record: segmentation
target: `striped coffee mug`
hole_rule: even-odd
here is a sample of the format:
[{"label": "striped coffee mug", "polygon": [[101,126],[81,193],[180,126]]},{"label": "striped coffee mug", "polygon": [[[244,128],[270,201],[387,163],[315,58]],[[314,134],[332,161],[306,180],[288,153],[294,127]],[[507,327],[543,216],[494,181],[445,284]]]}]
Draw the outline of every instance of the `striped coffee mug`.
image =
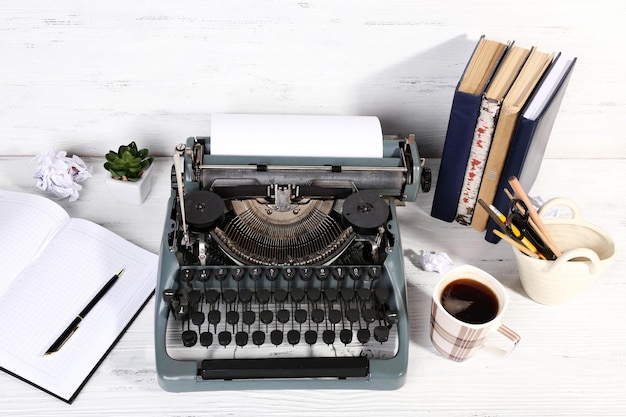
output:
[{"label": "striped coffee mug", "polygon": [[493,332],[497,332],[505,337],[509,343],[507,349],[491,346],[495,352],[506,355],[511,352],[521,339],[519,335],[501,323],[501,318],[508,303],[508,295],[505,289],[497,279],[484,271],[470,265],[463,265],[450,270],[439,282],[434,289],[431,310],[431,326],[430,337],[433,345],[443,356],[456,361],[463,361],[471,357],[479,350],[484,347],[487,336]]}]

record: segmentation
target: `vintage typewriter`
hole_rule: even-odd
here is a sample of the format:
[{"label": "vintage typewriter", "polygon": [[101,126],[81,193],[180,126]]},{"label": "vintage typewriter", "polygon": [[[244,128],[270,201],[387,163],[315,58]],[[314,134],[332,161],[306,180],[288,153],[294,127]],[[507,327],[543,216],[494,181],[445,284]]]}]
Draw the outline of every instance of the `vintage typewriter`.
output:
[{"label": "vintage typewriter", "polygon": [[193,137],[177,147],[172,170],[172,192],[167,208],[156,293],[155,344],[159,385],[169,391],[192,391],[226,389],[323,388],[395,389],[405,383],[409,345],[405,281],[396,206],[416,199],[419,190],[428,191],[431,178],[411,134],[409,138],[383,137],[383,158],[258,157],[211,155],[210,137]]}]

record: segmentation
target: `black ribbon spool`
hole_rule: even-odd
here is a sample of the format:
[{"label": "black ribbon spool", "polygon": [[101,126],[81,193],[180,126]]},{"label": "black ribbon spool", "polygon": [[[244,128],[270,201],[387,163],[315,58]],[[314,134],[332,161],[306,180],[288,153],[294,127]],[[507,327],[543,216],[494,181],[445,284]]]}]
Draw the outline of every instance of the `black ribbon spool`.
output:
[{"label": "black ribbon spool", "polygon": [[222,198],[217,194],[211,191],[205,190],[198,190],[186,194],[184,199],[185,203],[185,208],[186,220],[190,228],[200,232],[209,230],[220,224],[224,218],[225,205]]},{"label": "black ribbon spool", "polygon": [[376,234],[379,227],[387,221],[390,211],[388,204],[376,193],[368,191],[361,191],[350,195],[344,201],[342,213],[342,218],[345,226],[351,226],[356,233],[364,235],[369,235]]}]

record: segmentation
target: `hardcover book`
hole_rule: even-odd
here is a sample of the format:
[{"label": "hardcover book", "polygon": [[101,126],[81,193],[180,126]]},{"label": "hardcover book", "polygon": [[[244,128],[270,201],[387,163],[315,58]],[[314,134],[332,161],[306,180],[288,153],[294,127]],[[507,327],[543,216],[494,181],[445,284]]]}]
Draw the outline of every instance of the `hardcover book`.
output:
[{"label": "hardcover book", "polygon": [[[502,173],[494,201],[494,205],[503,213],[508,212],[509,199],[503,190],[508,186],[508,179],[512,176],[517,176],[524,190],[530,190],[538,174],[549,139],[553,127],[568,84],[571,78],[577,58],[568,59],[558,55],[534,94],[529,101],[519,121]],[[493,232],[496,223],[490,220],[487,227],[486,240],[494,243],[500,240]]]},{"label": "hardcover book", "polygon": [[530,50],[516,46],[510,46],[494,77],[488,86],[481,103],[481,108],[475,129],[468,161],[466,168],[461,195],[458,202],[456,219],[460,224],[470,225],[471,223],[485,166],[490,149],[502,101],[519,73],[530,52]]},{"label": "hardcover book", "polygon": [[[483,178],[479,189],[478,198],[491,205],[495,197],[496,191],[514,132],[522,110],[537,85],[554,58],[554,54],[549,54],[533,49],[523,66],[518,76],[503,101],[488,157],[485,166]],[[477,206],[474,212],[471,225],[475,230],[485,231],[489,217],[488,214],[481,206]]]},{"label": "hardcover book", "polygon": [[469,157],[472,140],[483,94],[488,84],[503,56],[508,46],[496,41],[488,40],[483,36],[479,41],[455,90],[450,115],[442,157],[431,209],[431,216],[449,222],[454,220],[456,213],[466,167]]}]

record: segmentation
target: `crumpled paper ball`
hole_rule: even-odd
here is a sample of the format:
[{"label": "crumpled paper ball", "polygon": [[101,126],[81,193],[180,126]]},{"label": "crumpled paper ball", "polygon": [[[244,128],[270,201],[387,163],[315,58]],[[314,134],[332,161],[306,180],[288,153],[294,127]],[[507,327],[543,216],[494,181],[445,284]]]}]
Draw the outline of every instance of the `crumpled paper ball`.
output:
[{"label": "crumpled paper ball", "polygon": [[80,190],[82,190],[80,183],[91,177],[91,169],[87,167],[80,157],[76,155],[67,158],[65,151],[56,152],[55,150],[51,149],[38,154],[35,159],[38,165],[37,171],[33,176],[37,181],[37,187],[42,190],[50,192],[60,198],[69,198],[69,201],[74,201],[78,199]]},{"label": "crumpled paper ball", "polygon": [[448,254],[444,252],[437,252],[431,251],[419,250],[416,254],[416,261],[419,267],[423,270],[428,272],[432,272],[434,271],[443,274],[454,264]]}]

